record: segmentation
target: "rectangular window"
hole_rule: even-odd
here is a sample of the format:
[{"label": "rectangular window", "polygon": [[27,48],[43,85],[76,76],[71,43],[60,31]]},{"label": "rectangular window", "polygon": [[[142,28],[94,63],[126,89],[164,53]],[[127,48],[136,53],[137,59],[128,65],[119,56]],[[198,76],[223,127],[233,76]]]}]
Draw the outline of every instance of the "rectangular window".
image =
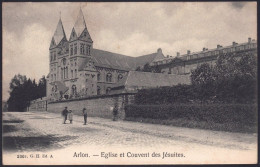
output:
[{"label": "rectangular window", "polygon": [[73,78],[73,70],[71,70],[71,78]]},{"label": "rectangular window", "polygon": [[75,77],[77,77],[77,69],[75,69]]}]

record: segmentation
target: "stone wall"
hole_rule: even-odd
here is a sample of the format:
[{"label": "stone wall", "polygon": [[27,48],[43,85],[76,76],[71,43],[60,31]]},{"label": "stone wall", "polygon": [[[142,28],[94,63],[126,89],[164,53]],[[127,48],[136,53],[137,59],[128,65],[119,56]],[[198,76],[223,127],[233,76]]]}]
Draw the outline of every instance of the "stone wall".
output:
[{"label": "stone wall", "polygon": [[47,111],[47,109],[48,105],[47,100],[43,99],[36,99],[38,100],[34,100],[30,102],[30,106],[26,109],[29,111]]},{"label": "stone wall", "polygon": [[68,107],[68,110],[72,110],[74,114],[78,115],[82,115],[82,110],[85,106],[86,110],[87,108],[88,116],[90,116],[100,117],[112,119],[113,117],[113,113],[112,109],[115,103],[117,102],[119,107],[119,114],[118,112],[119,119],[123,119],[125,118],[125,114],[124,107],[126,104],[132,104],[134,99],[134,94],[122,94],[118,95],[108,95],[102,96],[90,97],[82,99],[78,99],[70,100],[55,102],[49,102],[48,105],[48,111],[51,112],[61,113],[62,110],[66,107]]}]

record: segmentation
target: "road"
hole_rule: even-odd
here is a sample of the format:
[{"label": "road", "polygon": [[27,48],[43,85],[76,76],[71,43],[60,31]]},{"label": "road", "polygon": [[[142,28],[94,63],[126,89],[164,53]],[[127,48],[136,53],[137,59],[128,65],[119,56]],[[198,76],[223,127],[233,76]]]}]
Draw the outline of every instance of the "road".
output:
[{"label": "road", "polygon": [[[121,120],[117,121],[89,116],[87,125],[83,125],[83,117],[74,115],[74,119],[73,124],[62,124],[62,119],[60,113],[40,112],[26,112],[22,113],[16,112],[7,112],[3,114],[3,156],[4,164],[101,164],[145,164],[149,163],[156,164],[196,164],[205,163],[209,164],[222,163],[256,163],[257,157],[257,134],[232,133],[228,132],[215,131],[151,124],[125,121]],[[43,157],[37,158],[38,154]]]}]

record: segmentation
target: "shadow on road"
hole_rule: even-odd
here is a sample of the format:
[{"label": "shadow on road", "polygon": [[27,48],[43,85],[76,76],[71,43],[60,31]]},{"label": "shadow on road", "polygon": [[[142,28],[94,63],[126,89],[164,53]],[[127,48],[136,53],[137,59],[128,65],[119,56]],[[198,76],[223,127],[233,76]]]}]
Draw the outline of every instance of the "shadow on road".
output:
[{"label": "shadow on road", "polygon": [[10,152],[15,152],[19,150],[24,151],[42,151],[42,152],[46,151],[50,151],[50,150],[63,148],[59,143],[58,145],[59,142],[69,140],[73,140],[79,137],[75,136],[67,136],[57,137],[53,135],[43,135],[41,136],[24,137],[18,136],[7,136],[3,137],[3,150]]}]

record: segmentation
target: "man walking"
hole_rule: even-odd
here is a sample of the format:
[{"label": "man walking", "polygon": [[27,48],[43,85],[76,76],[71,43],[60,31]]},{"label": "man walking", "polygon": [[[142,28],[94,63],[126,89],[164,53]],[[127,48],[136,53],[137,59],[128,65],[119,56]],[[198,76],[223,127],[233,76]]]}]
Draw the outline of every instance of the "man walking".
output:
[{"label": "man walking", "polygon": [[86,108],[83,108],[83,112],[82,110],[84,118],[84,125],[86,125],[87,121],[87,112]]},{"label": "man walking", "polygon": [[62,112],[62,117],[63,115],[64,120],[63,124],[67,124],[66,123],[68,112],[67,107],[65,107],[65,108]]}]

